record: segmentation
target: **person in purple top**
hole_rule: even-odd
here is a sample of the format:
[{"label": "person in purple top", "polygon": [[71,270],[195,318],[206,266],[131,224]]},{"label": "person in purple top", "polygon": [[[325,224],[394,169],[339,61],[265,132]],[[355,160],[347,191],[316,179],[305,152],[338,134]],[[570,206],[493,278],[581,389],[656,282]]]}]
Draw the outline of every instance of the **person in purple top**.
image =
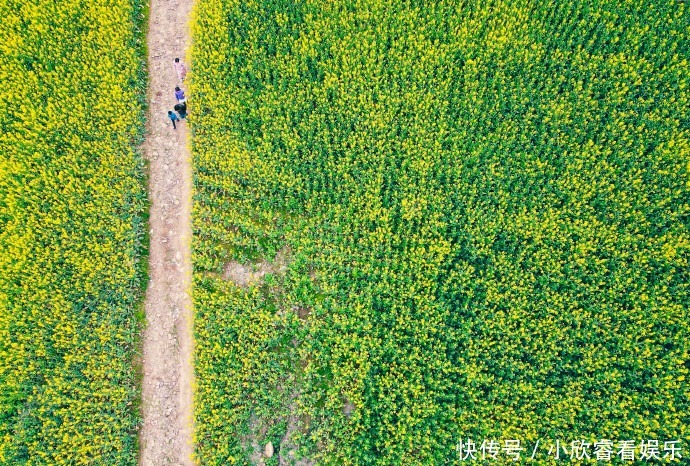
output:
[{"label": "person in purple top", "polygon": [[175,87],[175,96],[178,102],[182,103],[186,102],[184,91],[180,89],[179,85],[178,87]]}]

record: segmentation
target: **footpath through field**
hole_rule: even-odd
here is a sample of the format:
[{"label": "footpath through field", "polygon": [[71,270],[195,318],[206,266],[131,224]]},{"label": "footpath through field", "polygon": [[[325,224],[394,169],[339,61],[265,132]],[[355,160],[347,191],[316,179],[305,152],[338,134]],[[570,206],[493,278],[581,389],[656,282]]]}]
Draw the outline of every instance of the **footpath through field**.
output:
[{"label": "footpath through field", "polygon": [[[188,21],[193,0],[151,0],[148,37],[149,89],[149,110],[146,142],[144,148],[149,164],[150,231],[149,283],[145,301],[146,325],[143,340],[143,375],[142,398],[143,426],[140,435],[140,464],[144,466],[155,465],[192,465],[193,439],[192,385],[193,377],[193,342],[191,300],[191,219],[190,215],[192,183],[191,161],[187,141],[187,122],[178,122],[175,131],[166,115],[176,102],[174,92],[176,84],[186,90],[186,85],[180,82],[173,68],[173,59],[178,56],[186,64],[189,33]],[[194,111],[193,100],[188,109]]]}]

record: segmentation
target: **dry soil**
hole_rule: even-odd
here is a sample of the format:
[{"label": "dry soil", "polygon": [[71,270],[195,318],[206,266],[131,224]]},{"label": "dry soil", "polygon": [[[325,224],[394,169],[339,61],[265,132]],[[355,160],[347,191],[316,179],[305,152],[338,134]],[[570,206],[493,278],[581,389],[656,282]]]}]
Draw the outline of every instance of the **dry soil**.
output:
[{"label": "dry soil", "polygon": [[[193,359],[193,343],[191,293],[191,194],[192,190],[191,165],[188,143],[187,122],[179,122],[175,131],[166,115],[175,105],[174,86],[179,85],[186,91],[185,83],[180,82],[172,66],[174,57],[179,57],[188,67],[188,80],[190,71],[186,58],[189,34],[188,20],[193,0],[151,0],[148,32],[149,110],[147,134],[144,150],[149,163],[150,232],[149,282],[145,300],[146,326],[143,337],[143,373],[142,404],[143,424],[140,434],[140,464],[144,466],[157,465],[193,465]],[[190,113],[194,112],[193,96],[187,95]]]}]

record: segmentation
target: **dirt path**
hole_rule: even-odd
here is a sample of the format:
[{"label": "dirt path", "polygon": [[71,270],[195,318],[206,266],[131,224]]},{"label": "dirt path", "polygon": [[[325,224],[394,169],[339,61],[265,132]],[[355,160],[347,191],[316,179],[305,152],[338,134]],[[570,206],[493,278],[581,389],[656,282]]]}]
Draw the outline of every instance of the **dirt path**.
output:
[{"label": "dirt path", "polygon": [[[189,29],[188,22],[193,0],[151,0],[148,39],[149,67],[149,120],[144,151],[149,162],[150,236],[149,281],[145,305],[147,324],[143,339],[143,377],[142,398],[143,424],[140,434],[140,464],[144,466],[155,465],[192,465],[193,437],[192,385],[193,381],[193,339],[190,291],[191,287],[191,195],[192,187],[191,162],[187,141],[187,122],[178,122],[178,129],[174,131],[166,114],[175,105],[174,87],[181,84],[172,66],[173,58],[178,57],[188,65],[185,55],[189,44]],[[194,111],[192,99],[190,111]]]}]

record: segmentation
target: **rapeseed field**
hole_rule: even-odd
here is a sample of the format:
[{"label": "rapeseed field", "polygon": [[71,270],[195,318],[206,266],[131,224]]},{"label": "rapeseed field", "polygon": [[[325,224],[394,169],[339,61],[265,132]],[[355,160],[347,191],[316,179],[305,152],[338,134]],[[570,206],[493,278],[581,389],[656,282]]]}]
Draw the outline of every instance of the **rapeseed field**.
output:
[{"label": "rapeseed field", "polygon": [[[462,464],[469,440],[521,440],[523,459],[541,441],[533,464],[559,464],[549,443],[570,442],[632,441],[639,459],[643,439],[656,439],[668,460],[672,440],[690,456],[690,333],[688,329],[690,233],[690,13],[686,2],[672,0],[528,1],[256,0],[199,0],[195,18],[191,93],[195,98],[193,158],[195,172],[194,225],[197,453],[201,464],[247,464],[271,443],[277,454],[263,457],[266,465],[302,459],[320,464],[419,465]],[[503,450],[497,464],[508,464]]]},{"label": "rapeseed field", "polygon": [[137,316],[146,269],[141,259],[146,247],[146,197],[143,160],[136,148],[143,134],[145,67],[143,2],[127,0],[0,0],[0,81],[2,88],[0,179],[0,465],[133,465],[137,459],[138,393],[133,364],[139,326]]}]

